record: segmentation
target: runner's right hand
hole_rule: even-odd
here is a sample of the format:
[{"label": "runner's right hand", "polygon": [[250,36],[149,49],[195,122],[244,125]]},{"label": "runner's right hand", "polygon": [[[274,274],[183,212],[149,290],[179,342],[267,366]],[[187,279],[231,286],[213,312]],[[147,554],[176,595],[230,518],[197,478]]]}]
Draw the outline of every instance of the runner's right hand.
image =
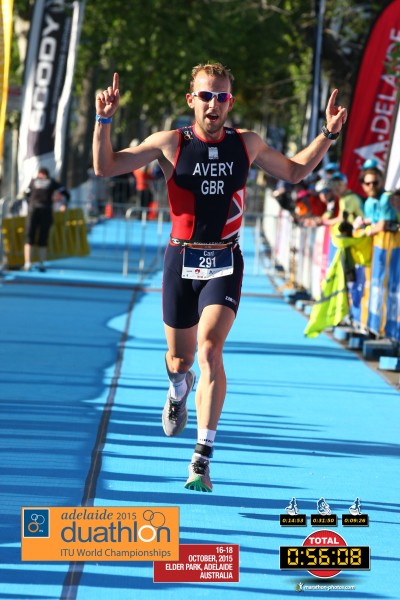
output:
[{"label": "runner's right hand", "polygon": [[119,78],[118,73],[114,73],[113,84],[103,91],[98,93],[96,97],[96,111],[97,115],[107,118],[112,117],[115,113],[119,105],[120,96],[118,87],[119,83]]}]

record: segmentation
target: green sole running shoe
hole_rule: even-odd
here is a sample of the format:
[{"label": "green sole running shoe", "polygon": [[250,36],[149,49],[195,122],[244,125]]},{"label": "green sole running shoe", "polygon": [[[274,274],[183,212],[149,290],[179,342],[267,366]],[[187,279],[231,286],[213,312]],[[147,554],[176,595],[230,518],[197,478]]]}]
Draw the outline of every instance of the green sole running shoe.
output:
[{"label": "green sole running shoe", "polygon": [[162,424],[165,435],[171,437],[179,435],[185,428],[188,418],[188,410],[186,405],[189,394],[193,388],[195,383],[196,377],[195,373],[191,370],[189,370],[186,375],[187,390],[183,398],[178,402],[174,402],[170,397],[168,393],[166,402],[162,414]]},{"label": "green sole running shoe", "polygon": [[192,491],[205,492],[212,492],[212,483],[210,478],[209,465],[209,461],[204,461],[200,459],[195,462],[189,465],[189,476],[187,481],[183,487]]}]

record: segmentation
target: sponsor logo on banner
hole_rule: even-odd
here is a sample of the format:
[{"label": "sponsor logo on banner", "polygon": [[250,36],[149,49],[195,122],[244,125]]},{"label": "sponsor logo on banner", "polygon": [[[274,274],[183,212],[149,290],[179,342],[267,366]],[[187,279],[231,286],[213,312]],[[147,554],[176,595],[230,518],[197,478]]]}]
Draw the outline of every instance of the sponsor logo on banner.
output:
[{"label": "sponsor logo on banner", "polygon": [[49,509],[38,509],[34,508],[32,509],[26,509],[23,514],[23,527],[22,529],[24,538],[49,538]]},{"label": "sponsor logo on banner", "polygon": [[138,507],[129,507],[22,507],[21,540],[21,557],[23,561],[83,561],[100,560],[108,561],[117,560],[136,561],[145,560],[156,561],[177,560],[179,556],[179,507]]}]

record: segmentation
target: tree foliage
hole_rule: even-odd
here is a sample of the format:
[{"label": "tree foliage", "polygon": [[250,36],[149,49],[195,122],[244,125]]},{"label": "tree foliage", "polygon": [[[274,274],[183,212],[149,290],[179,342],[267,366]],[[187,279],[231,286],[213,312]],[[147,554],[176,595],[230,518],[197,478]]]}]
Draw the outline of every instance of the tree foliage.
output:
[{"label": "tree foliage", "polygon": [[[185,100],[191,69],[196,64],[210,60],[219,60],[231,69],[235,77],[234,92],[237,99],[233,113],[236,124],[252,127],[279,125],[290,135],[299,137],[312,78],[311,71],[316,19],[315,15],[317,0],[173,0],[112,0],[87,0],[74,82],[74,102],[71,117],[71,134],[75,150],[83,156],[76,162],[86,168],[93,125],[95,91],[109,85],[114,71],[119,71],[122,101],[113,132],[116,146],[127,145],[132,138],[142,138],[152,130],[165,127],[169,117],[188,112]],[[390,0],[363,2],[359,0],[326,0],[326,8],[322,62],[325,75],[333,85],[344,89],[345,96],[350,97],[352,81],[371,22]],[[15,11],[21,18],[30,19],[26,0],[15,0]],[[18,70],[14,68],[14,76],[18,78]]]}]

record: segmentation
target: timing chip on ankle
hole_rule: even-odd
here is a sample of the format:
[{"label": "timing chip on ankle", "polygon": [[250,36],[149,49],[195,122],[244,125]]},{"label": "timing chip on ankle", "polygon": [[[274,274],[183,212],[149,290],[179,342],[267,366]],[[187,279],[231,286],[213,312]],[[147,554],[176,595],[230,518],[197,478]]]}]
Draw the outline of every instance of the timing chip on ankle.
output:
[{"label": "timing chip on ankle", "polygon": [[206,457],[210,457],[212,456],[213,448],[209,446],[197,443],[195,447],[195,448],[194,452]]}]

